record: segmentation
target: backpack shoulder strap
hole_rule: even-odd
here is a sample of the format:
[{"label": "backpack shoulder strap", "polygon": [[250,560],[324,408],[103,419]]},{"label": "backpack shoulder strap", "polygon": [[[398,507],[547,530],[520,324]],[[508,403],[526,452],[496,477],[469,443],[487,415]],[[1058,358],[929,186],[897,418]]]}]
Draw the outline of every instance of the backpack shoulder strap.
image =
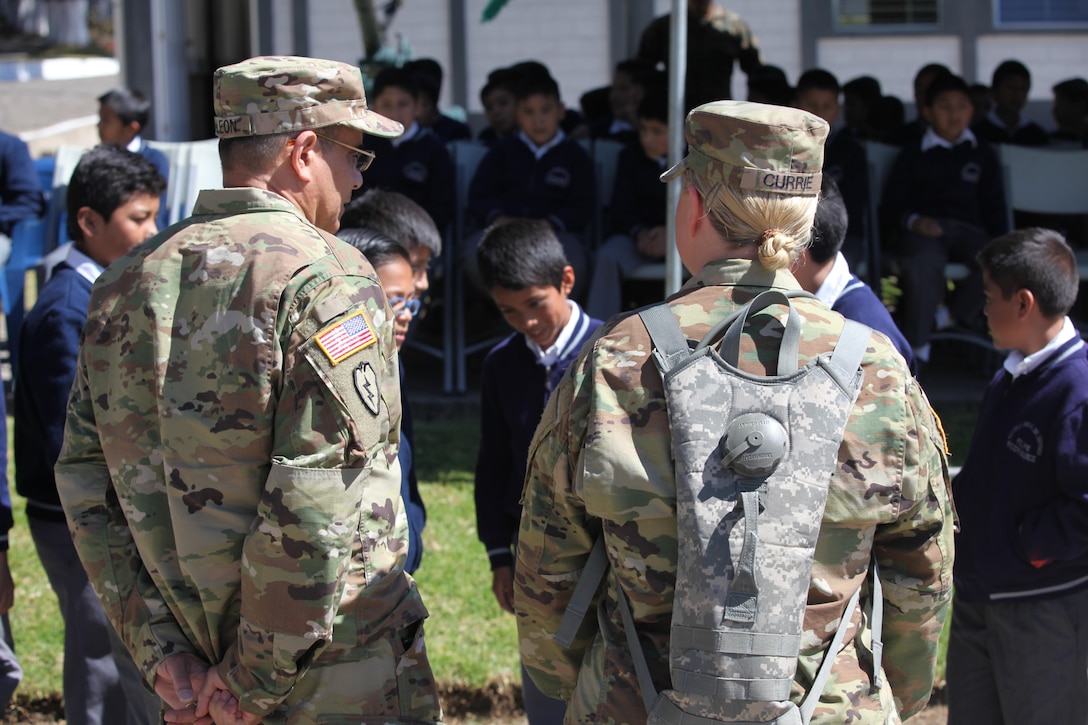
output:
[{"label": "backpack shoulder strap", "polygon": [[661,373],[665,374],[691,353],[688,342],[667,303],[661,303],[639,310],[639,315],[648,331],[653,345],[653,355]]},{"label": "backpack shoulder strap", "polygon": [[563,615],[558,628],[552,639],[565,648],[570,648],[585,617],[591,607],[600,583],[608,569],[609,564],[602,534],[597,539],[582,571],[569,603]]}]

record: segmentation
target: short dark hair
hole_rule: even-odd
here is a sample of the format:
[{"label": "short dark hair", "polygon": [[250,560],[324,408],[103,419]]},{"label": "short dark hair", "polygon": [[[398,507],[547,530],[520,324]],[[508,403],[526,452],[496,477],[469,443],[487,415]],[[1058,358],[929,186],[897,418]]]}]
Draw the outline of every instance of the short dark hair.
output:
[{"label": "short dark hair", "polygon": [[378,189],[369,189],[346,206],[340,220],[341,228],[367,228],[381,233],[397,241],[409,250],[420,245],[430,250],[435,257],[442,253],[441,235],[430,215],[417,203],[402,193]]},{"label": "short dark hair", "polygon": [[614,75],[618,73],[622,73],[628,76],[634,84],[644,87],[647,81],[647,76],[654,72],[654,66],[648,62],[636,59],[627,59],[617,63],[614,70]]},{"label": "short dark hair", "polygon": [[668,101],[667,92],[662,88],[654,84],[646,88],[637,110],[637,118],[657,121],[669,125],[668,110]]},{"label": "short dark hair", "polygon": [[1052,91],[1055,96],[1062,96],[1074,102],[1088,104],[1088,81],[1079,77],[1075,77],[1059,82],[1052,87]]},{"label": "short dark hair", "polygon": [[978,254],[979,263],[1007,300],[1021,288],[1031,291],[1043,315],[1052,319],[1066,314],[1073,307],[1079,288],[1079,275],[1075,254],[1061,234],[1051,229],[1035,227],[1013,231],[990,242]]},{"label": "short dark hair", "polygon": [[488,290],[498,287],[511,290],[520,290],[532,286],[553,286],[560,290],[563,280],[563,272],[568,262],[558,239],[548,223],[542,220],[514,219],[489,227],[485,232],[477,249],[477,260],[482,281]]},{"label": "short dark hair", "polygon": [[135,122],[142,128],[146,126],[149,120],[151,109],[151,102],[143,92],[123,87],[119,87],[111,90],[97,98],[99,103],[111,109],[120,119],[125,126],[129,125]]},{"label": "short dark hair", "polygon": [[936,76],[926,89],[924,102],[926,107],[932,107],[939,96],[945,93],[952,92],[962,92],[966,97],[970,98],[970,94],[968,85],[962,77],[949,73]]},{"label": "short dark hair", "polygon": [[113,145],[104,144],[96,147],[82,156],[71,176],[66,193],[67,229],[70,238],[77,243],[84,242],[84,235],[78,223],[78,210],[83,207],[89,207],[108,222],[117,208],[125,204],[136,194],[147,194],[153,197],[160,197],[166,188],[166,181],[151,162],[141,155]]},{"label": "short dark hair", "polygon": [[427,96],[433,103],[437,103],[443,80],[443,69],[436,59],[428,58],[422,58],[407,62],[403,67],[415,76],[421,93]]},{"label": "short dark hair", "polygon": [[398,88],[408,93],[414,99],[418,99],[421,91],[419,80],[415,74],[404,68],[393,68],[382,70],[375,79],[373,89],[372,98],[377,99],[386,88]]},{"label": "short dark hair", "polygon": [[795,93],[798,94],[811,89],[831,91],[837,94],[841,91],[841,86],[837,78],[827,70],[817,68],[805,71],[800,77],[796,85]]},{"label": "short dark hair", "polygon": [[822,184],[821,193],[814,220],[811,241],[808,249],[813,262],[822,264],[833,258],[842,249],[848,226],[848,213],[840,189],[830,175],[824,174]]},{"label": "short dark hair", "polygon": [[491,71],[488,75],[487,81],[480,91],[480,99],[482,104],[487,95],[493,91],[499,89],[505,90],[513,94],[517,83],[518,77],[517,72],[510,68],[498,68]]},{"label": "short dark hair", "polygon": [[411,261],[409,252],[396,240],[376,230],[356,227],[338,230],[336,237],[354,247],[362,253],[376,270],[400,258],[410,265]]},{"label": "short dark hair", "polygon": [[243,170],[251,172],[262,172],[268,170],[273,162],[278,158],[288,140],[296,137],[298,132],[291,132],[227,138],[220,138],[218,147],[221,165],[224,171],[233,170]]},{"label": "short dark hair", "polygon": [[558,84],[550,75],[542,75],[535,73],[530,73],[520,77],[514,89],[515,99],[520,102],[534,95],[544,95],[559,101],[561,100]]},{"label": "short dark hair", "polygon": [[844,84],[842,88],[844,95],[856,96],[860,98],[868,104],[873,104],[883,95],[880,83],[875,77],[864,75],[852,79]]},{"label": "short dark hair", "polygon": [[1030,85],[1031,75],[1028,69],[1022,62],[1010,59],[1004,61],[997,66],[993,72],[991,82],[991,87],[996,90],[998,86],[1008,78],[1017,77],[1026,78]]},{"label": "short dark hair", "polygon": [[748,77],[748,94],[750,100],[784,106],[789,105],[794,95],[794,89],[790,84],[784,70],[777,66],[765,64],[753,70]]}]

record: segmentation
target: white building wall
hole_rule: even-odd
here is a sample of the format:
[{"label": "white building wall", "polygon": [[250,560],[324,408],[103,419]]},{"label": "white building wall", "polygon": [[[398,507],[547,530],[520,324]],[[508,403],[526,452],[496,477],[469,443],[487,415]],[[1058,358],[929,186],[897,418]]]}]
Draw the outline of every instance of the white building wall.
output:
[{"label": "white building wall", "polygon": [[831,72],[842,82],[863,75],[871,75],[879,80],[885,94],[896,96],[908,104],[913,100],[913,77],[922,66],[932,62],[944,64],[957,74],[962,74],[961,61],[961,42],[958,36],[934,36],[912,35],[896,37],[883,36],[829,37],[821,38],[817,43],[817,65]]},{"label": "white building wall", "polygon": [[1029,99],[1033,101],[1049,101],[1053,98],[1051,89],[1056,83],[1077,76],[1083,77],[1088,66],[1088,34],[1008,35],[979,36],[976,49],[977,63],[977,76],[980,82],[988,84],[995,68],[1006,59],[1015,59],[1025,64],[1032,74],[1032,85]]},{"label": "white building wall", "polygon": [[322,0],[310,3],[309,31],[310,41],[310,56],[357,64],[364,53],[362,37],[357,15],[352,0]]},{"label": "white building wall", "polygon": [[517,0],[506,5],[495,19],[483,24],[479,20],[488,0],[468,0],[466,26],[468,108],[469,112],[482,112],[479,93],[490,71],[524,60],[537,60],[548,66],[558,83],[564,104],[576,108],[583,92],[611,83],[608,3],[598,1],[572,0]]}]

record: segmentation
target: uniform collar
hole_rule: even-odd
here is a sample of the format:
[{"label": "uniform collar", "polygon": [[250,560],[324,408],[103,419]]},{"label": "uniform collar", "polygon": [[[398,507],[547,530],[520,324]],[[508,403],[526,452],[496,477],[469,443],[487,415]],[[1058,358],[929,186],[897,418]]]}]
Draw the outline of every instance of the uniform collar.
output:
[{"label": "uniform collar", "polygon": [[757,261],[734,259],[712,261],[686,282],[677,295],[681,295],[701,287],[712,286],[738,286],[767,287],[785,290],[800,290],[800,285],[792,273],[784,269],[770,271]]},{"label": "uniform collar", "polygon": [[69,250],[65,262],[76,271],[79,275],[93,284],[103,271],[103,267],[81,251],[73,244]]},{"label": "uniform collar", "polygon": [[970,128],[966,128],[962,134],[953,142],[948,141],[937,134],[932,127],[927,127],[921,143],[921,150],[924,152],[937,147],[952,149],[963,143],[968,142],[975,148],[978,144],[977,139]]},{"label": "uniform collar", "polygon": [[269,190],[249,187],[235,187],[231,188],[203,190],[199,192],[192,215],[212,215],[274,210],[289,212],[311,225],[302,212],[287,199]]},{"label": "uniform collar", "polygon": [[815,296],[831,308],[852,280],[853,276],[846,258],[839,251],[832,266],[819,289],[815,292]]},{"label": "uniform collar", "polygon": [[1014,379],[1032,372],[1046,362],[1061,348],[1071,340],[1078,337],[1077,331],[1069,317],[1066,317],[1058,334],[1048,342],[1044,348],[1026,357],[1020,352],[1014,350],[1008,354],[1003,364],[1004,367]]},{"label": "uniform collar", "polygon": [[545,154],[560,143],[565,139],[565,134],[562,129],[557,129],[556,135],[552,139],[541,146],[537,147],[523,131],[518,131],[518,137],[530,150],[534,155],[537,160],[541,159]]},{"label": "uniform collar", "polygon": [[527,346],[534,355],[539,365],[549,368],[571,353],[571,348],[581,337],[580,333],[589,322],[589,318],[573,300],[568,299],[567,303],[571,309],[571,315],[553,345],[546,350],[526,336],[524,338]]},{"label": "uniform collar", "polygon": [[396,148],[402,144],[413,139],[420,134],[421,126],[414,120],[411,125],[399,136],[395,138],[391,141],[393,147]]}]

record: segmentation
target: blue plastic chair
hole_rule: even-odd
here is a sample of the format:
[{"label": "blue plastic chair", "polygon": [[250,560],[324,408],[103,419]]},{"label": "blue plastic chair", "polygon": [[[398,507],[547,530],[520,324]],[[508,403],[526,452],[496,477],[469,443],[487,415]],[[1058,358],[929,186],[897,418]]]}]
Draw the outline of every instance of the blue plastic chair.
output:
[{"label": "blue plastic chair", "polygon": [[18,341],[21,324],[25,313],[25,285],[26,273],[38,265],[45,253],[47,222],[43,219],[28,219],[17,223],[12,232],[12,252],[4,268],[4,273],[0,278],[0,292],[3,296],[3,303],[6,320],[10,359],[14,371],[18,355]]}]

